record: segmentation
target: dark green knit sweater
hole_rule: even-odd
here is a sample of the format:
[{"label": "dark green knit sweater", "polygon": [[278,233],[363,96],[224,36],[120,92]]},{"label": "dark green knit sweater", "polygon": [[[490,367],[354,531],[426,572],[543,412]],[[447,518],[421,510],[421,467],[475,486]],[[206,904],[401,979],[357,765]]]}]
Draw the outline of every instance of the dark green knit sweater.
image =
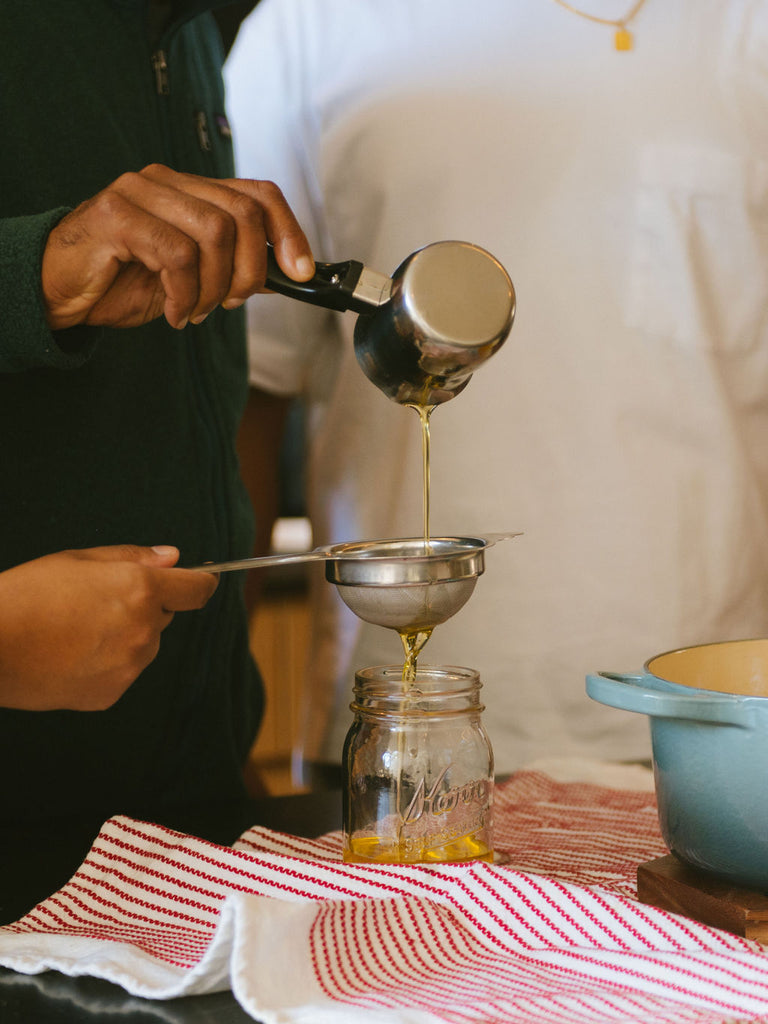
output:
[{"label": "dark green knit sweater", "polygon": [[[179,170],[212,176],[232,175],[220,73],[223,55],[216,25],[201,3],[175,3],[174,21],[160,38],[151,41],[144,0],[39,0],[0,5],[0,526],[0,570],[55,550],[120,543],[175,544],[182,550],[181,565],[244,556],[251,551],[251,516],[238,473],[233,440],[246,393],[246,357],[242,312],[215,311],[202,325],[175,332],[162,320],[134,330],[79,329],[52,336],[45,324],[39,287],[41,254],[47,232],[62,214],[127,171],[160,161]],[[159,656],[113,708],[100,713],[0,711],[0,818],[7,820],[73,812],[164,817],[166,807],[192,801],[227,799],[241,793],[240,768],[261,716],[262,688],[248,652],[246,620],[238,581],[227,575],[204,611],[178,614],[163,635]],[[167,63],[167,82],[157,79],[152,56],[162,51]]]}]

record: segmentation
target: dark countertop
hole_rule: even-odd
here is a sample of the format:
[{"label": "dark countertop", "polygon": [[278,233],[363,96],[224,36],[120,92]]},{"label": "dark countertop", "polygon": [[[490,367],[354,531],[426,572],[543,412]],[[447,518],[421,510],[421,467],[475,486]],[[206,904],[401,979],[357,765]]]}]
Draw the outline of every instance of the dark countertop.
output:
[{"label": "dark countertop", "polygon": [[[4,1024],[92,1024],[114,1020],[117,1013],[122,1024],[243,1024],[252,1020],[238,1005],[230,992],[160,1001],[143,1000],[129,995],[117,986],[94,978],[73,979],[52,971],[32,976],[0,968],[0,1021]],[[63,886],[79,867],[103,823],[68,821],[42,830],[38,827],[0,827],[0,925],[11,923]],[[341,827],[341,793],[335,789],[298,795],[254,800],[240,805],[186,810],[169,816],[162,824],[228,846],[247,828],[257,824],[288,833],[311,838]]]}]

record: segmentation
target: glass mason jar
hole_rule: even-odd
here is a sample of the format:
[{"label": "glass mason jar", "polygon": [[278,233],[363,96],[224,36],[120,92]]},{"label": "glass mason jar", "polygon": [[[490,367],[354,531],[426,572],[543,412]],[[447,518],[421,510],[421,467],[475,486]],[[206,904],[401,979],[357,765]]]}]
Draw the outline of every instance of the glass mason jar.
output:
[{"label": "glass mason jar", "polygon": [[409,863],[461,861],[477,859],[493,860],[492,819],[493,785],[493,757],[491,745],[481,721],[480,680],[477,672],[468,668],[424,666],[417,669],[414,682],[403,682],[403,666],[380,666],[356,672],[352,709],[356,715],[345,742],[343,760],[344,782],[344,861],[353,862]]}]

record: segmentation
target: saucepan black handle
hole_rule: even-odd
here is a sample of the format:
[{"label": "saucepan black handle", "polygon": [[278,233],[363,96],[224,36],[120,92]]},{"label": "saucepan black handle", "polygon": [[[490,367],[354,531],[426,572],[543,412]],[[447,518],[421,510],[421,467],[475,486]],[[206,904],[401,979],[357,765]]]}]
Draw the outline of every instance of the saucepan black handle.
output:
[{"label": "saucepan black handle", "polygon": [[267,268],[266,285],[274,291],[317,306],[339,311],[345,311],[354,306],[353,293],[364,267],[362,262],[352,260],[335,263],[315,263],[315,275],[307,281],[299,282],[287,276],[279,267],[272,246],[267,246]]}]

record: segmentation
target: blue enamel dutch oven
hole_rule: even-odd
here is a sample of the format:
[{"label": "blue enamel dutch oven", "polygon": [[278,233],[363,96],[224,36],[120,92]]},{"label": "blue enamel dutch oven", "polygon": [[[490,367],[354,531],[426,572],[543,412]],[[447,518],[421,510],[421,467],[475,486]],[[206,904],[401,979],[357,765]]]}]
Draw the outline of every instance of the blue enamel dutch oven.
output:
[{"label": "blue enamel dutch oven", "polygon": [[668,848],[687,863],[748,887],[768,890],[768,638],[707,644],[668,652],[648,660],[642,673],[599,673],[586,676],[587,694],[596,701],[615,708],[649,715],[660,829]]}]

